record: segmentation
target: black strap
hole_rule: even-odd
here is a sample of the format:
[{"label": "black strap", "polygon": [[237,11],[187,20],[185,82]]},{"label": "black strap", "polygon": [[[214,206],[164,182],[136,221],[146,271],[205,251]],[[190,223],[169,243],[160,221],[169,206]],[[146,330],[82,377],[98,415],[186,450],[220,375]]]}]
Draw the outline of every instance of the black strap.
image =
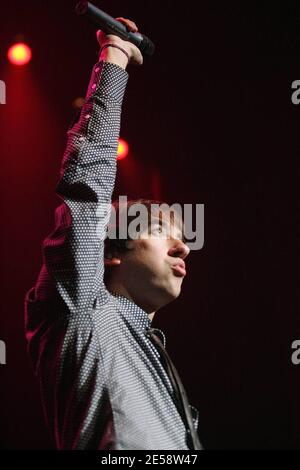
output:
[{"label": "black strap", "polygon": [[190,448],[197,450],[201,450],[202,448],[196,431],[194,425],[189,403],[186,392],[184,388],[178,373],[171,359],[158,336],[157,335],[154,330],[150,328],[148,331],[149,336],[152,338],[157,347],[162,359],[167,373],[173,386],[175,395],[176,395],[179,411],[186,425],[189,439],[188,444]]}]

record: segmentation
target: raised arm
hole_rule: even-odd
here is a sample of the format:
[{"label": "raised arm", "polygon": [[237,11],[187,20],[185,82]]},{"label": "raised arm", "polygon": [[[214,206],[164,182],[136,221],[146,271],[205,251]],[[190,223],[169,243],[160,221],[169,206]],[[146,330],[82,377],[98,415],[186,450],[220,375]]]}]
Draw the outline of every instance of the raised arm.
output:
[{"label": "raised arm", "polygon": [[[94,66],[85,101],[78,120],[68,131],[68,139],[61,170],[60,179],[57,188],[57,194],[64,200],[56,210],[54,231],[43,243],[44,265],[35,290],[36,298],[51,296],[51,289],[56,288],[72,313],[88,308],[103,285],[104,263],[104,236],[109,218],[111,198],[114,187],[116,172],[116,158],[120,125],[121,107],[128,76],[125,70],[128,63],[142,64],[141,52],[132,44],[113,35],[106,35],[98,30],[97,38],[102,49],[99,58],[99,62]],[[137,31],[135,23],[119,18],[131,31]],[[116,46],[103,47],[109,44]]]}]

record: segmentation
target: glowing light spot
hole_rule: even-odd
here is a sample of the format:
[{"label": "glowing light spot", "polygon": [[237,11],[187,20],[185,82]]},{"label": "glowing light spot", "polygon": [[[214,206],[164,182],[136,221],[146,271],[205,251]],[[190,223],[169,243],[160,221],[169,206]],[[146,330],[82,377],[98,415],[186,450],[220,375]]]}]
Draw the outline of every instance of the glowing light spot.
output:
[{"label": "glowing light spot", "polygon": [[129,147],[126,141],[122,139],[119,139],[117,155],[117,160],[121,160],[125,158],[128,154],[129,150]]},{"label": "glowing light spot", "polygon": [[15,65],[24,65],[28,63],[31,59],[32,55],[31,49],[24,43],[16,43],[9,48],[8,53],[8,58],[11,63]]}]

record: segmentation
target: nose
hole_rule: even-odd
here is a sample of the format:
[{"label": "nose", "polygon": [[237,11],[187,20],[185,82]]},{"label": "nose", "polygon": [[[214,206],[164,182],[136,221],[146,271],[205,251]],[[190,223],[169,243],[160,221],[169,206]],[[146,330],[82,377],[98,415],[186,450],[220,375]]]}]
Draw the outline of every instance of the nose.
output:
[{"label": "nose", "polygon": [[190,249],[189,248],[182,240],[178,239],[177,239],[175,240],[174,240],[171,247],[168,252],[168,254],[169,256],[178,257],[182,259],[185,259],[188,255],[190,253]]}]

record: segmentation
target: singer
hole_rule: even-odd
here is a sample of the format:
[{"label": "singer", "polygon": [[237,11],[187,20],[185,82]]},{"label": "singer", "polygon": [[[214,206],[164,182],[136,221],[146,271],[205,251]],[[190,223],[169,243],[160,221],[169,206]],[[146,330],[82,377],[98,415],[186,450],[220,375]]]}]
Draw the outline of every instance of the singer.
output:
[{"label": "singer", "polygon": [[[116,159],[122,102],[128,77],[127,64],[142,65],[143,59],[141,52],[135,45],[115,35],[97,31],[97,38],[100,45],[99,62],[94,66],[85,101],[78,118],[70,127],[57,190],[62,201],[55,214],[55,229],[43,242],[43,264],[35,286],[27,293],[25,302],[26,334],[29,354],[40,385],[45,418],[58,449],[143,450],[185,450],[202,448],[197,433],[197,410],[190,405],[178,374],[165,348],[163,333],[151,327],[153,316],[157,310],[178,297],[185,273],[185,259],[190,252],[182,236],[182,223],[173,217],[169,227],[171,235],[167,237],[141,236],[137,239],[114,240],[99,236],[99,231],[104,233],[110,220],[104,208],[110,206],[116,175]],[[150,234],[163,233],[164,228],[159,217],[150,228]],[[132,32],[139,31],[132,21],[118,18]],[[150,210],[152,201],[140,200]],[[124,211],[115,203],[112,207]]]}]

